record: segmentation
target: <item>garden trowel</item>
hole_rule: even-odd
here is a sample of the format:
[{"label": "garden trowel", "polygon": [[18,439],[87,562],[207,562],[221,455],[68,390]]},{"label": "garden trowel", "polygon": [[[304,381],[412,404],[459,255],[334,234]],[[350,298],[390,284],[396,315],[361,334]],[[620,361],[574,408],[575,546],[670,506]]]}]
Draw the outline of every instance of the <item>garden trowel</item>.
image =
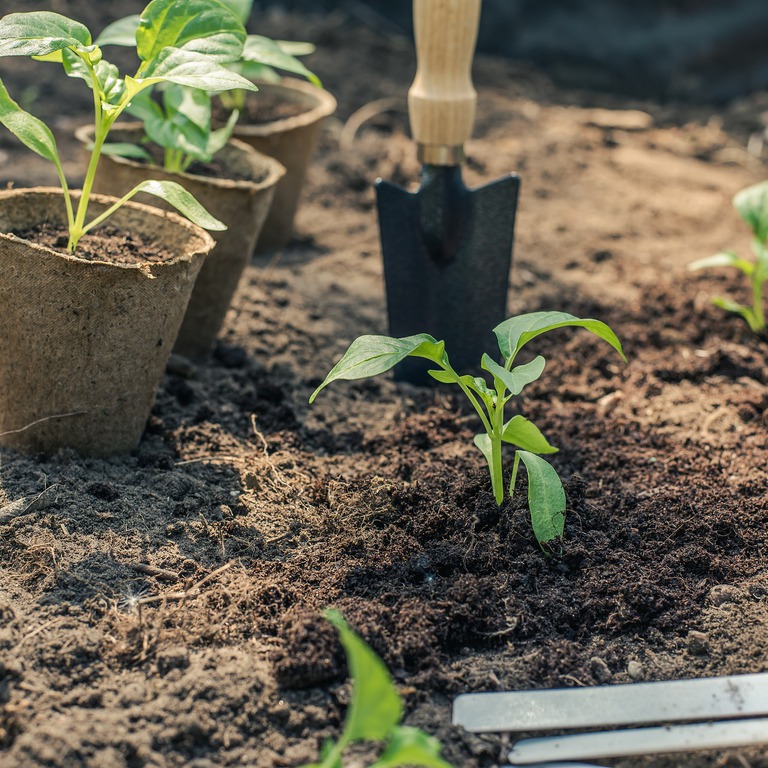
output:
[{"label": "garden trowel", "polygon": [[[453,366],[461,372],[478,367],[482,353],[494,349],[493,327],[505,318],[519,177],[511,174],[473,190],[462,183],[463,144],[472,133],[477,95],[471,81],[471,66],[479,23],[481,0],[414,0],[413,9],[418,71],[408,94],[410,124],[422,167],[419,189],[413,193],[381,179],[376,184],[390,334],[399,337],[425,332],[444,341]],[[395,369],[396,378],[418,384],[432,383],[421,360],[408,358]]]}]

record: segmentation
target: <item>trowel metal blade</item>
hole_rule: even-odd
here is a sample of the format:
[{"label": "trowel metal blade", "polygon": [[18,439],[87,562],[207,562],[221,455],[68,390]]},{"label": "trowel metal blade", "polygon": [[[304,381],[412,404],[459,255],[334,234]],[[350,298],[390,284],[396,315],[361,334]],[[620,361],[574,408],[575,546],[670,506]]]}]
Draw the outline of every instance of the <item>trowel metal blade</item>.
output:
[{"label": "trowel metal blade", "polygon": [[[411,192],[389,182],[379,180],[376,186],[390,335],[400,337],[424,332],[446,342],[446,349],[454,368],[461,372],[477,367],[483,352],[493,353],[496,343],[491,329],[505,318],[516,209],[520,180],[514,173],[473,190],[462,184],[460,166],[424,166],[419,190]],[[426,373],[427,365],[421,360],[407,359],[394,370],[396,378],[418,384],[434,383]]]}]

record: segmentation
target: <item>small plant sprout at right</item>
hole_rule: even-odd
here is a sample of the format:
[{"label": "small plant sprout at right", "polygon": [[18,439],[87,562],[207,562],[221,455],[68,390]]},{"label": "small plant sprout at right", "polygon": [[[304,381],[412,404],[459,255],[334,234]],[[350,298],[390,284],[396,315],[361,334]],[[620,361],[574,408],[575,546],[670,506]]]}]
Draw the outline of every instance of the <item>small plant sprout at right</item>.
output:
[{"label": "small plant sprout at right", "polygon": [[752,302],[751,306],[744,305],[725,297],[715,297],[711,300],[715,305],[725,310],[742,316],[755,334],[765,333],[766,321],[763,297],[765,283],[768,278],[768,250],[766,246],[768,239],[768,181],[753,185],[738,192],[733,199],[733,205],[741,217],[751,229],[753,236],[751,244],[754,261],[740,257],[735,251],[727,250],[691,263],[688,268],[692,271],[712,268],[729,267],[737,268],[750,282]]},{"label": "small plant sprout at right", "polygon": [[626,361],[620,341],[605,323],[592,319],[581,319],[563,312],[541,311],[509,318],[494,328],[502,361],[497,363],[489,354],[483,354],[480,365],[491,377],[490,383],[482,376],[460,375],[451,367],[444,343],[425,333],[402,338],[368,335],[357,338],[309,399],[311,404],[323,388],[335,380],[355,380],[377,375],[389,370],[407,357],[424,358],[440,368],[427,371],[437,382],[458,385],[477,413],[485,431],[474,436],[474,443],[487,461],[495,500],[500,506],[506,496],[502,464],[502,444],[515,445],[515,456],[509,484],[509,496],[513,495],[520,462],[525,465],[528,477],[528,501],[533,531],[540,545],[559,539],[564,531],[566,500],[561,481],[554,467],[539,455],[557,452],[535,425],[520,414],[505,419],[505,406],[529,384],[537,380],[544,371],[546,360],[540,355],[523,364],[516,364],[518,354],[530,341],[544,333],[563,327],[582,327],[605,341]]}]

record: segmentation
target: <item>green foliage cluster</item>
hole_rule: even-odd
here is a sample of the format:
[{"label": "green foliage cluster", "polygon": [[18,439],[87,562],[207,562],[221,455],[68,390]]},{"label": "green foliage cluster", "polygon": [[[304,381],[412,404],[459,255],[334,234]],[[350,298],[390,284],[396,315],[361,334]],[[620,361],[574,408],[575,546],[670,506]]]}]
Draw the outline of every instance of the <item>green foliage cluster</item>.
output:
[{"label": "green foliage cluster", "polygon": [[[0,19],[0,56],[24,56],[61,65],[68,76],[84,80],[92,92],[94,109],[94,142],[79,201],[70,193],[53,133],[43,122],[21,108],[0,81],[0,121],[30,149],[54,164],[64,192],[69,234],[68,250],[74,253],[80,238],[139,192],[146,192],[166,200],[196,224],[213,230],[226,228],[213,217],[181,186],[173,182],[150,180],[142,182],[102,214],[87,223],[87,211],[96,171],[109,131],[117,119],[142,92],[163,82],[212,94],[238,88],[254,91],[254,84],[228,67],[241,59],[247,35],[241,19],[228,7],[217,0],[152,0],[137,19],[111,25],[94,41],[89,30],[78,22],[56,13],[41,11],[9,14]],[[117,67],[103,58],[102,46],[125,41],[129,38],[141,63],[133,75],[121,76]]]},{"label": "green foliage cluster", "polygon": [[740,257],[735,251],[727,250],[691,263],[688,268],[692,271],[711,268],[728,267],[737,268],[750,282],[752,301],[751,306],[746,306],[725,297],[714,297],[712,300],[715,305],[725,310],[742,316],[754,333],[763,333],[766,328],[766,321],[763,296],[765,283],[768,278],[768,181],[753,185],[738,192],[733,199],[733,205],[741,217],[750,228],[753,235],[751,246],[754,261]]},{"label": "green foliage cluster", "polygon": [[450,764],[440,757],[440,744],[436,739],[416,728],[401,725],[403,704],[385,664],[355,632],[351,630],[338,610],[330,609],[324,614],[337,630],[346,653],[348,666],[353,683],[353,690],[342,733],[336,742],[329,741],[323,747],[319,762],[303,766],[303,768],[342,768],[345,749],[355,742],[383,742],[382,752],[370,768],[398,768],[402,766],[419,766],[425,768],[453,768]]},{"label": "green foliage cluster", "polygon": [[[210,162],[214,156],[229,140],[239,116],[237,107],[242,108],[247,89],[241,88],[218,92],[233,107],[227,124],[215,130],[212,126],[211,92],[202,89],[189,87],[172,82],[163,82],[158,87],[162,92],[161,100],[153,98],[153,90],[147,89],[133,97],[126,111],[143,122],[146,139],[164,149],[163,168],[173,172],[185,172],[194,161],[205,163]],[[273,75],[275,68],[302,76],[319,85],[319,80],[291,52],[305,53],[313,50],[312,46],[274,41],[261,35],[246,35],[237,58],[226,63],[227,69],[251,83],[249,90],[257,90],[252,81],[256,79],[266,79]],[[142,17],[134,15],[116,21],[103,31],[99,39],[114,45],[133,47]],[[102,151],[151,163],[154,159],[143,146],[123,143],[106,144]],[[219,0],[244,26],[252,10],[252,0]]]},{"label": "green foliage cluster", "polygon": [[582,327],[608,342],[625,360],[621,344],[614,333],[606,324],[594,319],[581,319],[563,312],[535,312],[509,318],[494,329],[502,359],[500,364],[487,354],[482,355],[481,368],[490,374],[491,383],[481,376],[460,375],[451,367],[444,343],[425,333],[403,338],[369,335],[357,338],[309,399],[311,404],[322,389],[335,380],[351,380],[371,377],[389,370],[407,357],[423,358],[437,365],[440,369],[427,371],[437,381],[458,386],[470,402],[480,418],[484,431],[474,436],[474,443],[488,462],[494,496],[500,506],[505,496],[502,462],[502,445],[506,443],[516,447],[508,494],[513,494],[520,461],[525,465],[528,475],[528,500],[534,534],[541,545],[563,536],[566,500],[560,479],[552,465],[539,455],[557,452],[533,423],[520,414],[505,419],[505,406],[529,384],[537,380],[544,371],[546,360],[540,355],[523,364],[515,365],[518,354],[530,341],[544,333],[563,327]]}]

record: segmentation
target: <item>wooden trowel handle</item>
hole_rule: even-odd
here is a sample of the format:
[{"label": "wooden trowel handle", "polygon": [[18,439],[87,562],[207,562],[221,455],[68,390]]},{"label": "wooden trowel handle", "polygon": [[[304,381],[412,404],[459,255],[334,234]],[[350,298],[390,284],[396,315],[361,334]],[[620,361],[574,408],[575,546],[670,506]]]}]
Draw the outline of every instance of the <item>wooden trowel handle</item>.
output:
[{"label": "wooden trowel handle", "polygon": [[481,0],[413,0],[413,8],[417,61],[417,73],[408,94],[409,114],[412,134],[419,147],[419,157],[422,162],[439,165],[456,165],[463,159],[463,144],[471,135],[474,122],[477,96],[471,80],[471,68],[479,24]]}]

